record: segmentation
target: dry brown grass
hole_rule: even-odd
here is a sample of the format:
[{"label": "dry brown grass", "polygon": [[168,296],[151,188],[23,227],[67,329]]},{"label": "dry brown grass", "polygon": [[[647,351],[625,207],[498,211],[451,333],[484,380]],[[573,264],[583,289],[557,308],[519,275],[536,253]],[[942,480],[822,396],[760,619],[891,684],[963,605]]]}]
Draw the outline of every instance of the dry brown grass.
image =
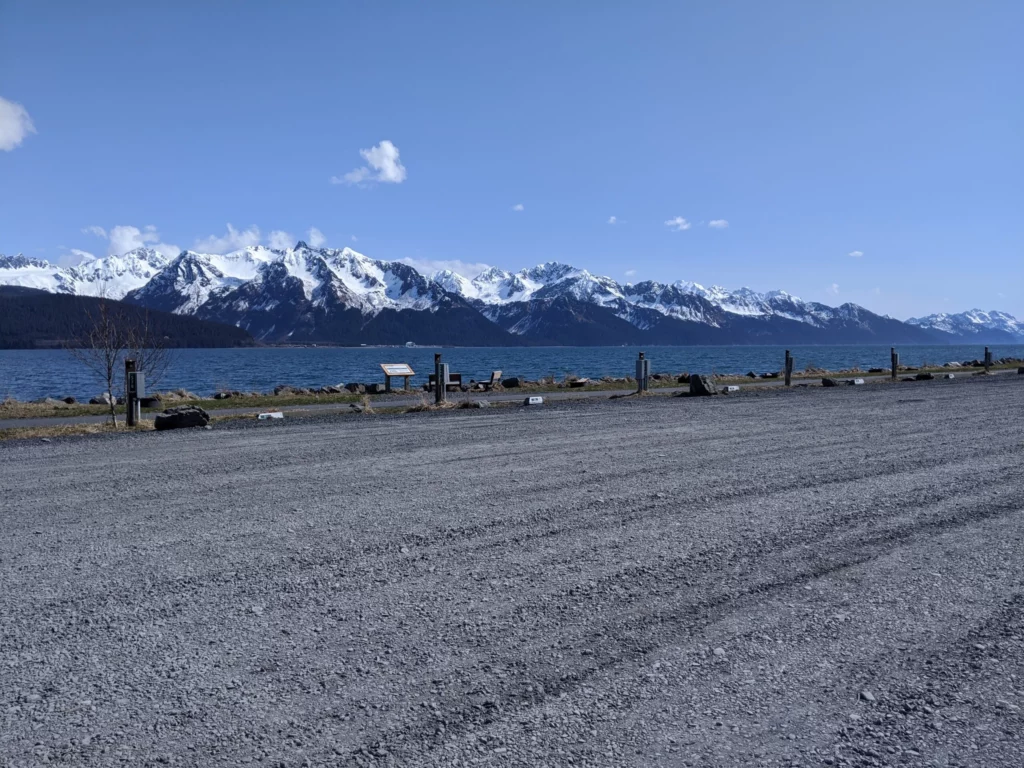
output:
[{"label": "dry brown grass", "polygon": [[[434,402],[432,396],[428,398],[427,394],[421,393],[419,396],[419,403],[404,409],[404,413],[411,413],[446,410],[456,408],[456,403],[452,401],[446,400],[439,404]],[[458,407],[469,407],[468,405]],[[469,402],[468,400],[463,402]]]},{"label": "dry brown grass", "polygon": [[73,424],[39,427],[21,427],[0,429],[0,440],[35,439],[66,437],[111,433],[147,432],[154,430],[154,422],[149,420],[142,420],[136,427],[130,428],[120,423],[116,430],[108,422],[88,424]]}]

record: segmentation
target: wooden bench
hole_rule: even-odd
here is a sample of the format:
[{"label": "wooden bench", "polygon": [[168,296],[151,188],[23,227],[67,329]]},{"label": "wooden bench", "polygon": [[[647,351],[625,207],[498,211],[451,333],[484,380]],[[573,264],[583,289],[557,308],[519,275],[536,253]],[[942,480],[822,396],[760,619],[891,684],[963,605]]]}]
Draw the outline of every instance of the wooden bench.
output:
[{"label": "wooden bench", "polygon": [[481,382],[481,384],[486,391],[492,390],[497,385],[501,383],[502,371],[498,370],[499,371],[492,371],[490,380],[486,382]]},{"label": "wooden bench", "polygon": [[[446,391],[461,391],[462,385],[462,373],[449,373],[448,379],[446,382]],[[428,374],[428,391],[434,391],[436,384],[436,374]]]}]

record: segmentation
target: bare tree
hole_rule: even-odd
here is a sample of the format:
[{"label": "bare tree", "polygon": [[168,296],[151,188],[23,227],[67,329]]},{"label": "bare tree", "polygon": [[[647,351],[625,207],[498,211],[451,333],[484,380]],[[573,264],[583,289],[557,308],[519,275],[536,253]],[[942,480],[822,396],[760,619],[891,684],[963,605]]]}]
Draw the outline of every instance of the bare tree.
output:
[{"label": "bare tree", "polygon": [[65,347],[68,352],[102,381],[105,386],[112,426],[117,427],[116,407],[117,399],[116,392],[120,369],[123,364],[124,354],[130,346],[129,336],[126,332],[126,324],[122,309],[101,295],[94,311],[87,309],[85,326],[77,331]]},{"label": "bare tree", "polygon": [[155,387],[173,360],[164,338],[159,336],[155,330],[148,310],[129,307],[111,300],[101,291],[95,310],[86,310],[84,327],[75,331],[65,348],[74,358],[95,374],[105,387],[112,426],[117,427],[116,407],[118,398],[116,393],[123,391],[126,385],[123,374],[124,359],[136,360],[136,370],[144,374],[148,386]]}]

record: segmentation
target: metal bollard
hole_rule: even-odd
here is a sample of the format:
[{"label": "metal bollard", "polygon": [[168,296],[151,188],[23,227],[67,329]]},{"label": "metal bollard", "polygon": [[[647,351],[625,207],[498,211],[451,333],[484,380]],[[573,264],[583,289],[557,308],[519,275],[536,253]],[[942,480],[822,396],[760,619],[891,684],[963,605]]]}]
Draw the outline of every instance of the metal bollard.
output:
[{"label": "metal bollard", "polygon": [[986,374],[990,372],[990,368],[992,364],[992,355],[989,347],[985,347],[984,356],[984,366]]},{"label": "metal bollard", "polygon": [[785,385],[786,387],[790,387],[794,363],[790,350],[785,350],[785,363],[784,367]]},{"label": "metal bollard", "polygon": [[645,353],[640,351],[636,364],[636,377],[638,386],[637,393],[648,392],[649,384],[650,361],[645,358]]},{"label": "metal bollard", "polygon": [[891,377],[892,381],[896,381],[898,377],[899,355],[894,348],[891,348]]},{"label": "metal bollard", "polygon": [[441,362],[441,353],[435,353],[435,403],[440,404],[444,402],[446,398],[446,394],[448,377],[448,365]]}]

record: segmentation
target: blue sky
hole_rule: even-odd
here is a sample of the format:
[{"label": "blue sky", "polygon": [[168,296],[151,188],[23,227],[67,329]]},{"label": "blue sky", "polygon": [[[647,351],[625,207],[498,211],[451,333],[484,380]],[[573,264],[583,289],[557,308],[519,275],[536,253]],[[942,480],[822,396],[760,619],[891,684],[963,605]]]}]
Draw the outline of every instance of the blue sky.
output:
[{"label": "blue sky", "polygon": [[849,300],[898,317],[979,306],[1024,315],[1024,2],[816,2],[214,3],[0,2],[0,251],[68,261],[72,248],[99,254],[141,241],[168,247],[226,248],[251,241],[303,237],[314,227],[332,247],[351,246],[375,258],[518,268],[557,259],[621,280],[684,279],[730,287],[777,288],[833,305]]}]

